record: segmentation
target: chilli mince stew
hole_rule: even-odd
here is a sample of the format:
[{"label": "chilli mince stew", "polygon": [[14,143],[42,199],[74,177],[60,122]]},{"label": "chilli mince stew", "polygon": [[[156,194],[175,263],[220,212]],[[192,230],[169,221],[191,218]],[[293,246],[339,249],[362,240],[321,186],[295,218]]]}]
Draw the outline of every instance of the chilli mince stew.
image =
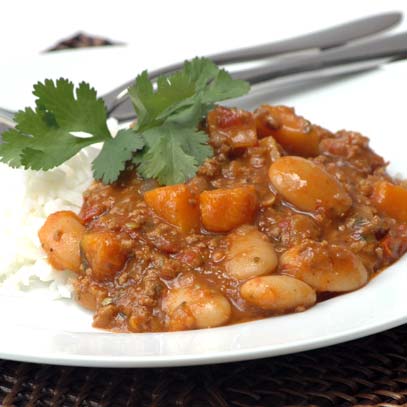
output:
[{"label": "chilli mince stew", "polygon": [[[18,113],[16,129],[9,132],[0,150],[1,159],[11,165],[40,170],[55,167],[91,143],[103,143],[102,150],[93,163],[95,180],[85,192],[80,213],[61,211],[51,214],[39,231],[39,239],[51,265],[58,270],[69,270],[75,273],[74,292],[78,303],[94,312],[94,326],[120,332],[147,332],[185,330],[213,327],[306,310],[322,300],[363,287],[375,274],[401,257],[407,249],[407,188],[403,182],[391,178],[386,172],[386,162],[369,148],[368,139],[356,132],[342,131],[333,133],[309,122],[289,107],[262,105],[253,112],[220,106],[217,102],[247,93],[248,85],[242,81],[236,81],[209,61],[198,58],[185,64],[184,69],[166,78],[159,78],[156,90],[144,72],[129,90],[138,118],[137,122],[112,137],[105,128],[106,116],[103,104],[86,84],[81,84],[74,97],[73,84],[63,80],[36,85],[37,108]],[[58,152],[48,146],[51,138],[62,146]],[[75,130],[91,134],[86,138],[75,136]]]}]

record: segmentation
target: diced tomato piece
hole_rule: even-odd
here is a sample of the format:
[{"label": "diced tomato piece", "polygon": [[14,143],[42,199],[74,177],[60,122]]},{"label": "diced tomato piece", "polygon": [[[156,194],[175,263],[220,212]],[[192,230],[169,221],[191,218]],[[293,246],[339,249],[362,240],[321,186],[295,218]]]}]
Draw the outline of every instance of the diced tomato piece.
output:
[{"label": "diced tomato piece", "polygon": [[257,145],[256,124],[252,113],[239,109],[232,109],[219,106],[208,113],[207,120],[210,138],[216,145],[222,142],[226,143],[234,149],[250,147]]},{"label": "diced tomato piece", "polygon": [[106,206],[102,205],[98,205],[96,204],[92,206],[88,205],[83,205],[82,209],[80,213],[80,216],[84,223],[86,225],[90,222],[95,218],[99,216],[104,212],[106,211]]}]

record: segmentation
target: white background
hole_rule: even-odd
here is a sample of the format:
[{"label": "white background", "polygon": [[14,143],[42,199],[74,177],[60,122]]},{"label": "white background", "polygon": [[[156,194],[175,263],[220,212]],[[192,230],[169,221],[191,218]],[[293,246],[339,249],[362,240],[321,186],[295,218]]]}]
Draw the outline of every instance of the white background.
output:
[{"label": "white background", "polygon": [[233,48],[256,43],[265,42],[325,27],[357,17],[384,11],[399,10],[407,12],[407,1],[403,0],[335,0],[323,0],[237,1],[205,0],[201,1],[113,0],[88,1],[84,0],[34,0],[3,0],[0,9],[0,40],[1,58],[34,54],[48,48],[58,40],[80,31],[103,36],[137,46],[139,54],[135,54],[134,58],[145,58],[147,63],[152,52],[158,55],[168,55],[175,54],[183,58],[211,50]]},{"label": "white background", "polygon": [[[2,2],[0,12],[0,107],[16,110],[34,102],[31,93],[33,83],[48,78],[66,77],[76,82],[84,80],[90,83],[102,94],[134,77],[143,69],[152,69],[197,56],[204,56],[218,51],[274,41],[310,32],[358,18],[387,11],[402,11],[407,16],[407,0],[339,0],[223,1],[219,0],[193,1],[174,0],[170,1],[102,0],[97,1],[75,0],[11,0]],[[45,50],[56,44],[59,40],[70,37],[79,31],[108,38],[129,45],[115,48],[114,52],[106,52],[100,48],[81,53],[73,52],[65,56],[60,53],[47,54],[46,62],[37,56]],[[406,30],[407,24],[405,19],[394,31]],[[91,73],[84,68],[85,64],[96,68]],[[64,56],[64,64],[59,63]]]}]

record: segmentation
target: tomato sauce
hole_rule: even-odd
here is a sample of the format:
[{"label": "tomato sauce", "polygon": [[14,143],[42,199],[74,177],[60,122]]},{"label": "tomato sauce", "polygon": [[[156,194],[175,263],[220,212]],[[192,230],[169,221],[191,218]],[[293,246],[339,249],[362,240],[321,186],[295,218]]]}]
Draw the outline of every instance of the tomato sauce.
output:
[{"label": "tomato sauce", "polygon": [[[376,273],[395,261],[407,250],[407,226],[404,218],[407,202],[390,203],[392,186],[403,189],[396,196],[404,196],[404,187],[386,173],[386,162],[369,148],[368,139],[358,133],[343,131],[333,133],[309,122],[287,107],[263,106],[253,113],[219,106],[210,112],[203,125],[215,154],[200,167],[195,177],[180,185],[161,187],[155,180],[143,180],[130,164],[119,180],[111,186],[95,181],[84,194],[84,203],[78,219],[83,224],[83,235],[76,245],[80,265],[74,285],[77,301],[95,313],[93,326],[120,332],[146,332],[193,329],[225,325],[287,313],[303,311],[316,303],[364,286]],[[55,252],[48,249],[57,247],[47,243],[47,227],[55,231],[55,226],[45,224],[41,239],[52,265]],[[390,193],[376,200],[374,190],[382,182],[388,182]]]}]

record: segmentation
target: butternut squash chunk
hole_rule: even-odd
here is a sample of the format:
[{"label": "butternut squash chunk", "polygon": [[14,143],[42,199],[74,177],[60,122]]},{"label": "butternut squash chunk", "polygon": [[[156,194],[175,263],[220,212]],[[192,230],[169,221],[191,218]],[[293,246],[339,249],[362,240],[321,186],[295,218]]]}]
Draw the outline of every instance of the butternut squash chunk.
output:
[{"label": "butternut squash chunk", "polygon": [[177,184],[158,188],[148,191],[144,194],[144,198],[147,205],[155,211],[158,215],[169,223],[180,228],[183,232],[187,233],[191,231],[195,231],[199,230],[200,224],[200,214],[197,196],[184,184]]},{"label": "butternut squash chunk", "polygon": [[215,232],[227,232],[243,224],[250,223],[253,221],[258,204],[257,194],[253,185],[248,186],[244,186],[231,189],[220,189],[205,191],[200,194],[200,205],[202,222],[207,230]]},{"label": "butternut squash chunk", "polygon": [[375,184],[372,196],[371,198],[373,203],[379,211],[399,221],[403,222],[407,222],[407,189],[404,188],[386,181],[381,181]]},{"label": "butternut squash chunk", "polygon": [[319,155],[319,142],[323,129],[313,125],[302,117],[296,115],[294,109],[284,106],[274,106],[262,105],[255,113],[255,117],[258,137],[262,138],[272,135],[276,140],[288,153],[305,157],[313,157]]},{"label": "butternut squash chunk", "polygon": [[112,280],[118,271],[120,271],[124,266],[127,260],[127,251],[123,248],[119,239],[113,232],[91,232],[84,235],[81,244],[82,253],[91,269],[92,277],[96,280],[102,281],[105,280]]}]

